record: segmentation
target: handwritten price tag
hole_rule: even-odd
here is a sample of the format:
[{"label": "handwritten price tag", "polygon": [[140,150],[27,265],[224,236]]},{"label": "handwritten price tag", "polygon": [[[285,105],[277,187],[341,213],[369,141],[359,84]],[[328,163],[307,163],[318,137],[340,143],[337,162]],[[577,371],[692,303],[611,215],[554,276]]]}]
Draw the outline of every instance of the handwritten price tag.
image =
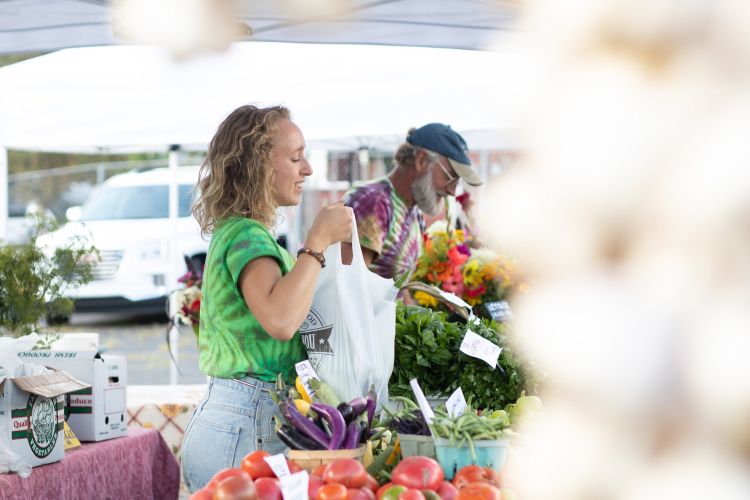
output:
[{"label": "handwritten price tag", "polygon": [[417,401],[419,407],[422,412],[424,417],[427,424],[430,424],[432,419],[434,418],[434,413],[432,409],[426,399],[420,387],[416,378],[410,380],[410,384]]},{"label": "handwritten price tag", "polygon": [[308,359],[304,361],[295,364],[296,373],[300,378],[305,389],[307,393],[311,398],[315,396],[315,392],[310,386],[308,381],[312,378],[320,379]]},{"label": "handwritten price tag", "polygon": [[460,351],[468,355],[482,360],[488,363],[494,369],[497,365],[497,361],[503,348],[467,329],[467,331],[463,339],[460,347]]},{"label": "handwritten price tag", "polygon": [[278,454],[274,455],[268,456],[263,457],[264,459],[278,478],[291,475],[285,456],[282,454]]},{"label": "handwritten price tag", "polygon": [[448,399],[446,403],[447,410],[449,415],[454,418],[463,414],[466,409],[467,405],[464,395],[461,388],[459,386]]},{"label": "handwritten price tag", "polygon": [[309,475],[307,471],[304,470],[299,472],[279,478],[282,492],[282,496],[284,500],[296,500],[308,497]]}]

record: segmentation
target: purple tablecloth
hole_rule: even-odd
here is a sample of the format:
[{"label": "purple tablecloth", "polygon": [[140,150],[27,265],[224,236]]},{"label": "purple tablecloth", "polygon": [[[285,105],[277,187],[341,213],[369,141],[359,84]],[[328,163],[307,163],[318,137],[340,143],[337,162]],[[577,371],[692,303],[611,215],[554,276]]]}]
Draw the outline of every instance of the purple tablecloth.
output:
[{"label": "purple tablecloth", "polygon": [[0,474],[0,499],[51,499],[62,500],[95,499],[177,499],[180,480],[179,465],[157,429],[141,430],[128,429],[128,436],[94,443],[82,443],[81,447],[68,451],[61,462],[35,467],[31,475],[25,480],[14,474]]}]

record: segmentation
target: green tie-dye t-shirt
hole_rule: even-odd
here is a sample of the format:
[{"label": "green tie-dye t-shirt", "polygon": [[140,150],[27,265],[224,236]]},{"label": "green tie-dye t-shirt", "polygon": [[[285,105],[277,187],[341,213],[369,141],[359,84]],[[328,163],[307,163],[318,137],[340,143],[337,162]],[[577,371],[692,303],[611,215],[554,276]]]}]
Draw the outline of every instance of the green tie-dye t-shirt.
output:
[{"label": "green tie-dye t-shirt", "polygon": [[246,304],[238,285],[241,272],[250,261],[259,257],[271,257],[277,260],[283,276],[292,269],[294,260],[286,250],[279,246],[267,228],[257,221],[250,219],[237,217],[228,219],[215,230],[210,244],[203,276],[199,344],[201,370],[208,375],[221,378],[235,378],[247,375],[268,382],[274,381],[277,374],[282,372],[287,382],[293,383],[296,363],[307,358],[306,351],[298,332],[290,341],[276,340],[264,330]]}]

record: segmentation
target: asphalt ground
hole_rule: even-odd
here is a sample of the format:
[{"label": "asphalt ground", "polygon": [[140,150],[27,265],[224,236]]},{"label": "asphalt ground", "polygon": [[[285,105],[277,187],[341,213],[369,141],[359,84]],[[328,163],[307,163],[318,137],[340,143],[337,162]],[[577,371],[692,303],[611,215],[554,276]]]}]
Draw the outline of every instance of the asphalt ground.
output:
[{"label": "asphalt ground", "polygon": [[[100,333],[100,352],[122,355],[126,357],[128,365],[128,385],[165,385],[170,383],[170,366],[171,362],[167,342],[167,319],[163,316],[134,316],[110,314],[74,313],[68,324],[56,327],[61,333],[72,332]],[[200,371],[198,365],[198,353],[195,335],[190,327],[182,327],[178,344],[178,365],[181,372],[178,383],[183,384],[200,384],[206,382],[206,377]]]}]

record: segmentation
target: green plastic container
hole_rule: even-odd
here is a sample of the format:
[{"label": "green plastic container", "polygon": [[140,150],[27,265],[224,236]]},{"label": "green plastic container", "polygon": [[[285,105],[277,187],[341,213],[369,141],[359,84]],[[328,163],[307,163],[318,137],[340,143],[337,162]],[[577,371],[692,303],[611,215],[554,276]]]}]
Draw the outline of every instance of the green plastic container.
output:
[{"label": "green plastic container", "polygon": [[426,436],[406,434],[400,434],[398,435],[400,443],[401,451],[403,457],[420,455],[432,458],[436,458],[436,452],[434,442],[432,436]]},{"label": "green plastic container", "polygon": [[434,440],[437,459],[444,471],[446,479],[451,480],[459,469],[467,465],[479,465],[483,467],[489,467],[499,472],[507,460],[509,444],[508,439],[494,440],[482,440],[473,442],[474,446],[476,458],[472,457],[471,450],[468,445],[460,447],[456,446],[452,446],[450,440],[441,438],[435,438]]}]

